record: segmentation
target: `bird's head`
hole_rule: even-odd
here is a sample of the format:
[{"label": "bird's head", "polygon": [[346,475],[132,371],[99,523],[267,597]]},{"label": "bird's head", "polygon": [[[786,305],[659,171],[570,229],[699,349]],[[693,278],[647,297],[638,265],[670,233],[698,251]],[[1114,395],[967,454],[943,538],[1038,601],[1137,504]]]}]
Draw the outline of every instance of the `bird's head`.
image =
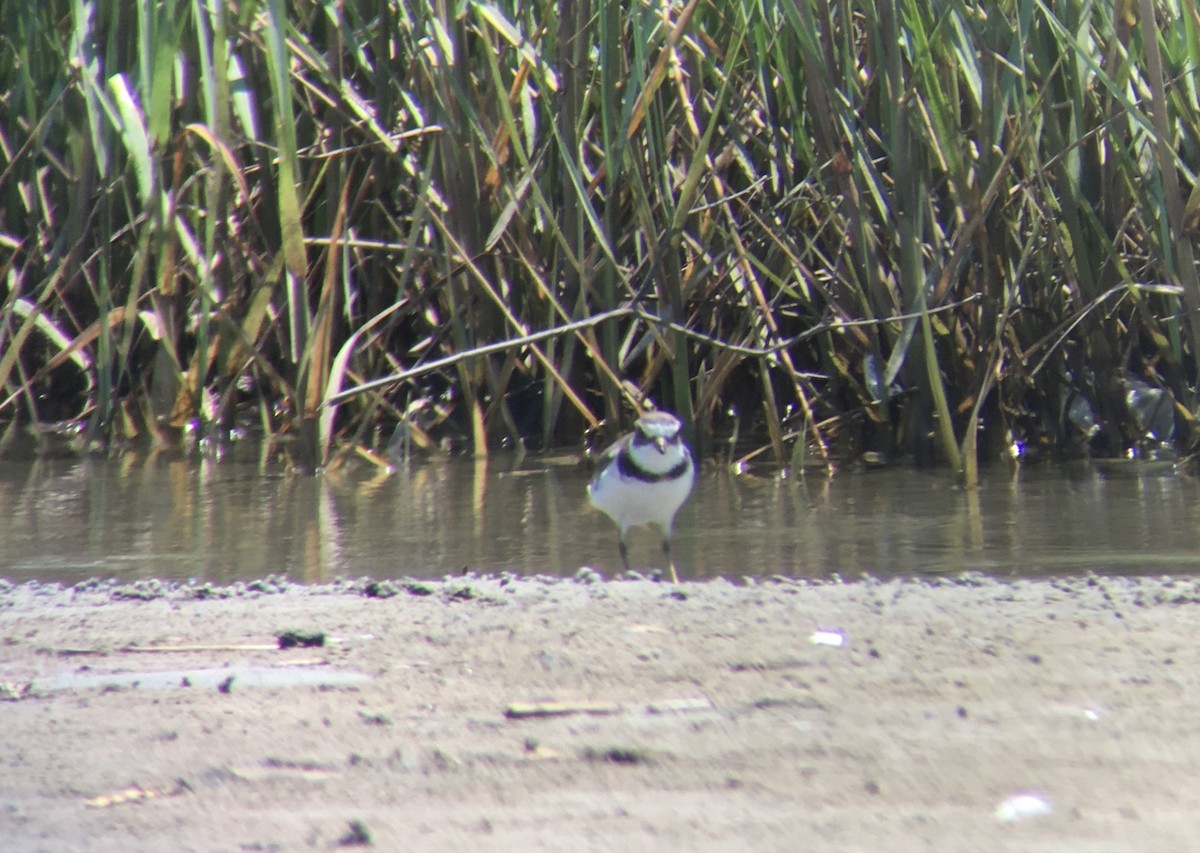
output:
[{"label": "bird's head", "polygon": [[681,423],[675,416],[665,412],[654,411],[645,414],[637,421],[636,428],[645,443],[652,444],[660,454],[665,454],[669,444],[675,441],[681,428]]}]

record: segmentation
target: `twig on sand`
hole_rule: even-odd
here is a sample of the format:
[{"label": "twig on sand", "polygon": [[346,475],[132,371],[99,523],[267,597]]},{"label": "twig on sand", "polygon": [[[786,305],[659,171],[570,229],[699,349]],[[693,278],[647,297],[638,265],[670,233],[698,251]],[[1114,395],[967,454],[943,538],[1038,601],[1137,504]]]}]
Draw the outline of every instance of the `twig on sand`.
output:
[{"label": "twig on sand", "polygon": [[[571,715],[581,713],[593,715],[604,715],[622,713],[626,708],[615,702],[583,700],[585,701],[552,701],[529,703],[512,702],[505,710],[505,716],[510,719],[522,719]],[[660,700],[647,703],[644,707],[644,712],[652,714],[679,713],[712,710],[713,706],[709,699],[688,697]]]}]

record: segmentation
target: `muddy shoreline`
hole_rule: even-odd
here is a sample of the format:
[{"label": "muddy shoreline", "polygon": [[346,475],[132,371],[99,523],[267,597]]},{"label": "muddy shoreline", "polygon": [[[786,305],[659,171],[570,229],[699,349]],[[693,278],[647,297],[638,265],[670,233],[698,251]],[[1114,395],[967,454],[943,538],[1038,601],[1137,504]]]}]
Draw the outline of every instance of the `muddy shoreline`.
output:
[{"label": "muddy shoreline", "polygon": [[975,575],[932,581],[685,583],[603,579],[585,571],[573,581],[510,576],[296,585],[279,578],[224,587],[162,583],[0,584],[0,834],[6,850],[280,850],[374,846],[380,849],[792,849],[851,850],[1132,850],[1188,848],[1200,826],[1194,730],[1200,687],[1195,638],[1200,584],[1192,578],[1076,578],[1003,582]]}]

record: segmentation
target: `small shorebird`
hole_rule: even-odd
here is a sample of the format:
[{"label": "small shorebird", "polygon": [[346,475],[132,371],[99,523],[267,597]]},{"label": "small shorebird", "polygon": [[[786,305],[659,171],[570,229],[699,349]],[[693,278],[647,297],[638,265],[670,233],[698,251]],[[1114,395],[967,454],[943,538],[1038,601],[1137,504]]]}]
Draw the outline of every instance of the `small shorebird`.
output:
[{"label": "small shorebird", "polygon": [[692,490],[696,473],[691,453],[682,438],[680,421],[673,415],[665,412],[651,411],[641,416],[632,431],[618,440],[603,453],[588,489],[590,503],[612,519],[620,530],[619,549],[625,568],[629,570],[626,539],[629,528],[646,524],[656,524],[663,535],[662,549],[668,561],[673,581],[679,582],[670,551],[670,539],[675,515]]}]

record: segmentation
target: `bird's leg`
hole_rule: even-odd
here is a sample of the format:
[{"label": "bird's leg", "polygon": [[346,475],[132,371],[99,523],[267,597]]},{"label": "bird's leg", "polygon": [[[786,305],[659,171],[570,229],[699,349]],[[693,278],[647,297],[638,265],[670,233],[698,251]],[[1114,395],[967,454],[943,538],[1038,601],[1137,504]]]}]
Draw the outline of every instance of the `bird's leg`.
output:
[{"label": "bird's leg", "polygon": [[619,541],[619,550],[626,572],[631,571],[627,555],[627,546],[623,533]]},{"label": "bird's leg", "polygon": [[667,560],[673,583],[678,584],[679,580],[675,566],[672,558],[670,552],[669,535],[664,535],[662,546],[664,554]]}]

